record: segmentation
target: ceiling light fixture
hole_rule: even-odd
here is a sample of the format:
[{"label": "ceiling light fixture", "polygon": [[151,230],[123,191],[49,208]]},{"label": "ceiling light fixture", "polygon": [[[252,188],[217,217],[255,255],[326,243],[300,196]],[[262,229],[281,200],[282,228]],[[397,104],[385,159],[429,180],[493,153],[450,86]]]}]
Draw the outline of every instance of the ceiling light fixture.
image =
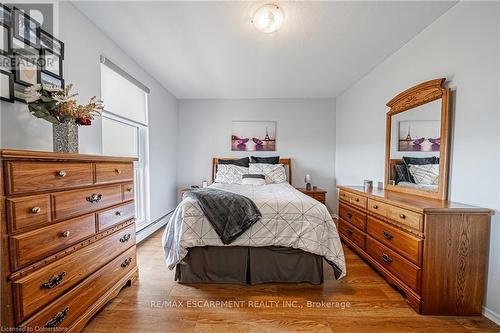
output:
[{"label": "ceiling light fixture", "polygon": [[266,4],[258,9],[253,16],[252,22],[257,29],[262,32],[267,33],[272,33],[277,31],[281,26],[283,22],[284,18],[283,12],[278,5],[272,4]]}]

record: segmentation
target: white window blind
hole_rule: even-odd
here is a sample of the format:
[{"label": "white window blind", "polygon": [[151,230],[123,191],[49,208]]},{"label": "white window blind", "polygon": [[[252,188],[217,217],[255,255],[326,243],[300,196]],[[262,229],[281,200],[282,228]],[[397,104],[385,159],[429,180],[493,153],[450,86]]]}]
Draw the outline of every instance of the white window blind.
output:
[{"label": "white window blind", "polygon": [[101,95],[104,102],[106,111],[144,125],[148,125],[147,108],[147,97],[149,90],[136,80],[106,58],[101,57]]},{"label": "white window blind", "polygon": [[144,228],[150,223],[149,171],[148,112],[148,99],[149,89],[113,63],[104,57],[101,57],[101,96],[105,106],[102,118],[102,146],[104,155],[117,156],[138,157],[138,161],[134,163],[134,170],[136,221],[137,230]]}]

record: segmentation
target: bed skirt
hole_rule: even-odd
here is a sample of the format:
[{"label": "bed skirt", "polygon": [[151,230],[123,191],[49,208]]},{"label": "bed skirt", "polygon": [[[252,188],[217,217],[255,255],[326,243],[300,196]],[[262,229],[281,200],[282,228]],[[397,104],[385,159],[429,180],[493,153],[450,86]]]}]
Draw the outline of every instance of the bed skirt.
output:
[{"label": "bed skirt", "polygon": [[320,256],[297,249],[282,247],[223,247],[207,246],[191,248],[182,262],[176,266],[175,279],[182,283],[210,283],[255,284],[278,282],[283,283],[294,283],[307,282],[313,284],[323,284],[323,260]]}]

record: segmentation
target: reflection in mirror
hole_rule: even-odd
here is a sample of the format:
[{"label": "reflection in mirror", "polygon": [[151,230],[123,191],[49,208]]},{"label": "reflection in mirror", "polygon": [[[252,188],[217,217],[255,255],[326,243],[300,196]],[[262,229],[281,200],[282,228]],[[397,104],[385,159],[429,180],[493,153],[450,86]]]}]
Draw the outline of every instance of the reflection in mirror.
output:
[{"label": "reflection in mirror", "polygon": [[399,187],[411,188],[431,192],[438,192],[439,178],[439,163],[441,140],[441,107],[442,100],[439,99],[391,116],[390,141],[390,162],[391,170],[389,180],[390,183]]}]

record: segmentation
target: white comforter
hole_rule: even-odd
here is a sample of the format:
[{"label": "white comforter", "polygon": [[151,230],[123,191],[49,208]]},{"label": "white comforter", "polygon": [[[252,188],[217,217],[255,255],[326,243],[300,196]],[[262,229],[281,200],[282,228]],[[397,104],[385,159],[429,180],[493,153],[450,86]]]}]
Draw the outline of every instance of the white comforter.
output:
[{"label": "white comforter", "polygon": [[262,214],[262,219],[247,230],[229,245],[224,245],[197,203],[193,198],[186,198],[178,205],[165,229],[162,239],[166,262],[169,268],[173,269],[184,258],[191,247],[209,246],[249,246],[253,247],[276,246],[291,247],[322,256],[342,271],[340,278],[346,274],[346,268],[343,250],[336,227],[326,206],[300,192],[287,183],[260,186],[215,184],[210,187],[243,195],[253,200]]}]

